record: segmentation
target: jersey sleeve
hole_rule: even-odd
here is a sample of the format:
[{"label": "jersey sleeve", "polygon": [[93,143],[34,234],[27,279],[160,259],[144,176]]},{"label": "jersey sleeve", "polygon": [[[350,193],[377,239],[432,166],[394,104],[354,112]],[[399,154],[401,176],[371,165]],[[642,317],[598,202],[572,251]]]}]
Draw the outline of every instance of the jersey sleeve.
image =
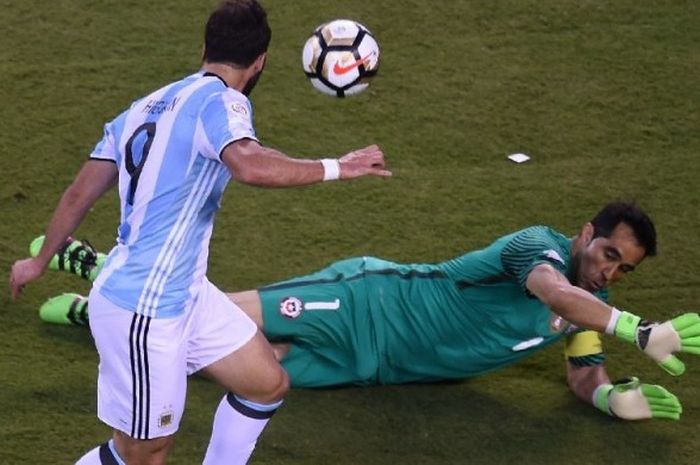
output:
[{"label": "jersey sleeve", "polygon": [[102,139],[97,144],[90,155],[88,159],[103,160],[117,162],[117,156],[115,138],[113,130],[113,123],[107,123],[104,127],[104,134]]},{"label": "jersey sleeve", "polygon": [[594,331],[588,330],[583,330],[572,334],[567,337],[565,348],[565,356],[567,361],[572,365],[576,367],[580,367],[600,365],[605,361],[605,355],[602,348],[602,339],[600,334]]},{"label": "jersey sleeve", "polygon": [[205,103],[199,115],[199,133],[202,137],[200,151],[205,157],[216,160],[220,160],[220,156],[225,147],[233,142],[243,139],[258,140],[255,133],[252,116],[252,108],[249,101],[244,95],[232,90],[227,90],[213,95]]},{"label": "jersey sleeve", "polygon": [[527,292],[526,283],[529,273],[539,264],[546,263],[551,265],[563,274],[567,274],[569,252],[559,243],[549,235],[544,227],[532,227],[518,233],[506,244],[501,253],[501,260],[505,271],[516,279],[522,288]]}]

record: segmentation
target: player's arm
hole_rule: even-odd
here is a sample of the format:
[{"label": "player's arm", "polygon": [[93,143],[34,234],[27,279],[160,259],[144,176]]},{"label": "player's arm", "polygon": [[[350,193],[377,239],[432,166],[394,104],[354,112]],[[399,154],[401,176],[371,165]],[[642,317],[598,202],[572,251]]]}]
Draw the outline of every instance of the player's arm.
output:
[{"label": "player's arm", "polygon": [[553,311],[574,325],[604,333],[612,315],[612,307],[584,289],[572,285],[564,275],[548,263],[541,263],[533,268],[527,277],[526,286],[529,291]]},{"label": "player's arm", "polygon": [[526,287],[535,296],[566,320],[578,326],[613,335],[635,344],[669,373],[677,376],[684,372],[685,366],[673,353],[684,352],[700,355],[700,316],[695,313],[686,313],[662,324],[645,320],[629,312],[622,312],[610,306],[585,290],[572,285],[563,274],[547,263],[540,263],[531,270],[526,279]]},{"label": "player's arm", "polygon": [[346,154],[337,159],[316,160],[292,158],[279,151],[262,145],[254,140],[246,138],[231,143],[224,148],[221,158],[237,181],[247,184],[263,187],[290,187],[307,185],[327,180],[350,179],[368,175],[385,177],[391,176],[391,172],[385,169],[384,154],[375,144]]},{"label": "player's arm", "polygon": [[17,261],[12,268],[10,276],[10,287],[13,298],[16,298],[25,285],[41,276],[45,270],[52,257],[63,244],[68,236],[73,233],[94,203],[110,188],[114,185],[118,175],[117,167],[113,161],[90,159],[83,166],[72,183],[64,192],[55,210],[46,232],[46,237],[39,254],[35,257]]},{"label": "player's arm", "polygon": [[594,406],[608,415],[627,420],[635,420],[655,418],[679,419],[683,409],[676,396],[660,386],[640,383],[637,378],[628,378],[612,383],[606,371],[600,334],[593,331],[582,331],[568,336],[565,349],[568,386],[579,399]]}]

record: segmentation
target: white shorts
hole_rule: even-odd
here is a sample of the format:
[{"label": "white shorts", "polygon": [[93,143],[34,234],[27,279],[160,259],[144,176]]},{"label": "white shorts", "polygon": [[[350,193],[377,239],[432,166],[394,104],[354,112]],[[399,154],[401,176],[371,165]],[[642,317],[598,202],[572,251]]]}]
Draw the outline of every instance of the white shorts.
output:
[{"label": "white shorts", "polygon": [[184,410],[187,382],[187,376],[230,354],[247,343],[254,335],[257,329],[255,323],[221,291],[206,279],[194,303],[185,314],[172,318],[150,318],[116,306],[94,289],[89,295],[89,308],[90,326],[99,355],[97,414],[100,419],[113,428],[138,439],[148,439],[171,435],[177,431]]}]

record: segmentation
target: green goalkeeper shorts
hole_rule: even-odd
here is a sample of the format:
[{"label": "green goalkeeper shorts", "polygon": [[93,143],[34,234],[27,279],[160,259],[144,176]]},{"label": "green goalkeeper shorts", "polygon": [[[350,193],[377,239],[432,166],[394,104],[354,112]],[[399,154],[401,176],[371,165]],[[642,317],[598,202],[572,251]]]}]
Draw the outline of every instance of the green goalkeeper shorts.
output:
[{"label": "green goalkeeper shorts", "polygon": [[315,387],[377,384],[378,358],[374,328],[367,303],[363,258],[354,258],[335,263],[317,273],[267,286],[259,289],[262,307],[263,331],[270,341],[291,343],[291,349],[281,362],[289,375],[293,387]]}]

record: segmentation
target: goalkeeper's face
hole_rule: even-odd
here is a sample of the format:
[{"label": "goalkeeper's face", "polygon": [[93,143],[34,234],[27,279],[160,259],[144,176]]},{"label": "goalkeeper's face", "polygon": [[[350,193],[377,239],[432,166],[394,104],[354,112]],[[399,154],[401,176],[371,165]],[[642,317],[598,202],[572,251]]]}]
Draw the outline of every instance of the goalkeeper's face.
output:
[{"label": "goalkeeper's face", "polygon": [[643,259],[645,255],[645,249],[638,242],[631,227],[623,223],[618,224],[609,237],[599,237],[593,238],[593,228],[590,223],[585,226],[581,233],[582,246],[574,256],[574,265],[576,280],[575,284],[591,292],[595,292],[609,286],[622,278],[626,274],[634,270]]}]

